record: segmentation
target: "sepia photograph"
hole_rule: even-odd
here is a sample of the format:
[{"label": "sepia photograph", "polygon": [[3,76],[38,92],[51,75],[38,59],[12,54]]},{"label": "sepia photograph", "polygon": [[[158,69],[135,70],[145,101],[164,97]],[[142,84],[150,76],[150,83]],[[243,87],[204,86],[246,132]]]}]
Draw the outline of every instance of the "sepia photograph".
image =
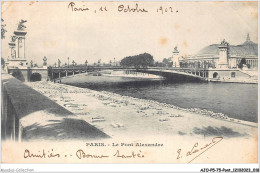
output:
[{"label": "sepia photograph", "polygon": [[[258,1],[175,2],[109,1],[97,2],[77,1],[73,2],[67,1],[1,1],[1,164],[36,163],[90,163],[130,163],[153,164],[151,163],[178,164],[198,163],[202,164],[229,163],[235,164],[258,163]],[[259,172],[258,166],[250,170]]]}]

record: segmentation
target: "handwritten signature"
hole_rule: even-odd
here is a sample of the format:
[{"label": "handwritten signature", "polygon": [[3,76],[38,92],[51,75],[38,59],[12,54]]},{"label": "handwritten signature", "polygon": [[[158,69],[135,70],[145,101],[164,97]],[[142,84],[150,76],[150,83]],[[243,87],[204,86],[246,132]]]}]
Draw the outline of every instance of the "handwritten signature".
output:
[{"label": "handwritten signature", "polygon": [[[212,138],[211,142],[206,144],[201,147],[200,147],[198,142],[195,143],[190,151],[187,151],[185,156],[187,157],[192,156],[196,155],[194,154],[199,154],[197,155],[188,162],[189,163],[190,163],[199,157],[208,150],[220,142],[223,138],[224,137],[215,137],[213,138]],[[182,149],[178,149],[177,152],[177,159],[181,159],[182,157]]]}]

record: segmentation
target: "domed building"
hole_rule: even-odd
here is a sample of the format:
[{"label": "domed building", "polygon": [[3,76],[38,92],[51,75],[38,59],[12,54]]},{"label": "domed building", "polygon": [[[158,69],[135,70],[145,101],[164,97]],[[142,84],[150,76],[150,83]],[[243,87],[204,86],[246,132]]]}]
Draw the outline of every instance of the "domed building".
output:
[{"label": "domed building", "polygon": [[255,43],[250,40],[250,37],[248,33],[246,41],[243,44],[239,45],[230,45],[224,40],[219,44],[213,44],[203,48],[195,55],[191,56],[183,57],[179,59],[180,65],[180,67],[199,68],[221,68],[219,69],[227,68],[231,69],[233,68],[237,68],[242,59],[245,58],[246,62],[246,65],[251,69],[257,69],[258,67],[258,44]]}]

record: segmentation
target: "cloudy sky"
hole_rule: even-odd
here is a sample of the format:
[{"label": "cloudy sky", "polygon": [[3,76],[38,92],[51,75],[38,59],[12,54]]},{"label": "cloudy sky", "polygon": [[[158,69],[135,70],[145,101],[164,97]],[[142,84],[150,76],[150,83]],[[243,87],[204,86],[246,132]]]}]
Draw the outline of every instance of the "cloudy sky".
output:
[{"label": "cloudy sky", "polygon": [[[117,7],[120,5],[136,7],[136,2],[75,2],[74,8],[87,8],[90,10],[84,11],[73,11],[68,2],[4,2],[1,9],[2,15],[7,30],[6,37],[2,42],[2,57],[6,58],[9,56],[8,45],[10,37],[17,28],[18,22],[22,19],[27,20],[26,51],[26,57],[29,61],[32,60],[40,65],[42,64],[42,58],[46,55],[49,64],[53,64],[59,58],[63,64],[67,61],[67,57],[79,63],[84,63],[86,59],[91,63],[97,62],[99,58],[104,62],[108,62],[113,59],[120,60],[126,56],[139,54],[146,52],[152,54],[155,60],[160,61],[164,58],[170,57],[176,44],[181,54],[194,54],[203,47],[210,44],[219,43],[225,38],[227,42],[234,45],[244,43],[247,33],[249,33],[252,41],[257,42],[258,38],[258,11],[257,2],[148,2],[137,2],[140,9],[146,8],[147,13],[119,12]],[[173,12],[166,12],[162,13],[156,10],[162,6],[164,10],[169,7],[172,7]],[[100,6],[106,7],[107,11],[99,12]]]}]

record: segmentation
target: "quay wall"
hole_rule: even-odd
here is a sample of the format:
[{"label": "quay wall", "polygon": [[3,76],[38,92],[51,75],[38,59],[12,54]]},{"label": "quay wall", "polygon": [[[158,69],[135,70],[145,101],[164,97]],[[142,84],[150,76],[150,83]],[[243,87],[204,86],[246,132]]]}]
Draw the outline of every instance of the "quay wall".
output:
[{"label": "quay wall", "polygon": [[209,72],[209,77],[207,78],[221,78],[219,79],[224,78],[248,78],[251,76],[248,74],[244,73],[237,69],[210,69]]},{"label": "quay wall", "polygon": [[2,74],[1,93],[2,91],[1,101],[2,105],[1,114],[1,133],[3,140],[11,140],[15,141],[44,139],[49,140],[84,139],[88,139],[109,138],[109,136],[95,127],[91,125],[85,121],[79,119],[72,113],[47,97],[36,91],[15,78],[8,74]]}]

